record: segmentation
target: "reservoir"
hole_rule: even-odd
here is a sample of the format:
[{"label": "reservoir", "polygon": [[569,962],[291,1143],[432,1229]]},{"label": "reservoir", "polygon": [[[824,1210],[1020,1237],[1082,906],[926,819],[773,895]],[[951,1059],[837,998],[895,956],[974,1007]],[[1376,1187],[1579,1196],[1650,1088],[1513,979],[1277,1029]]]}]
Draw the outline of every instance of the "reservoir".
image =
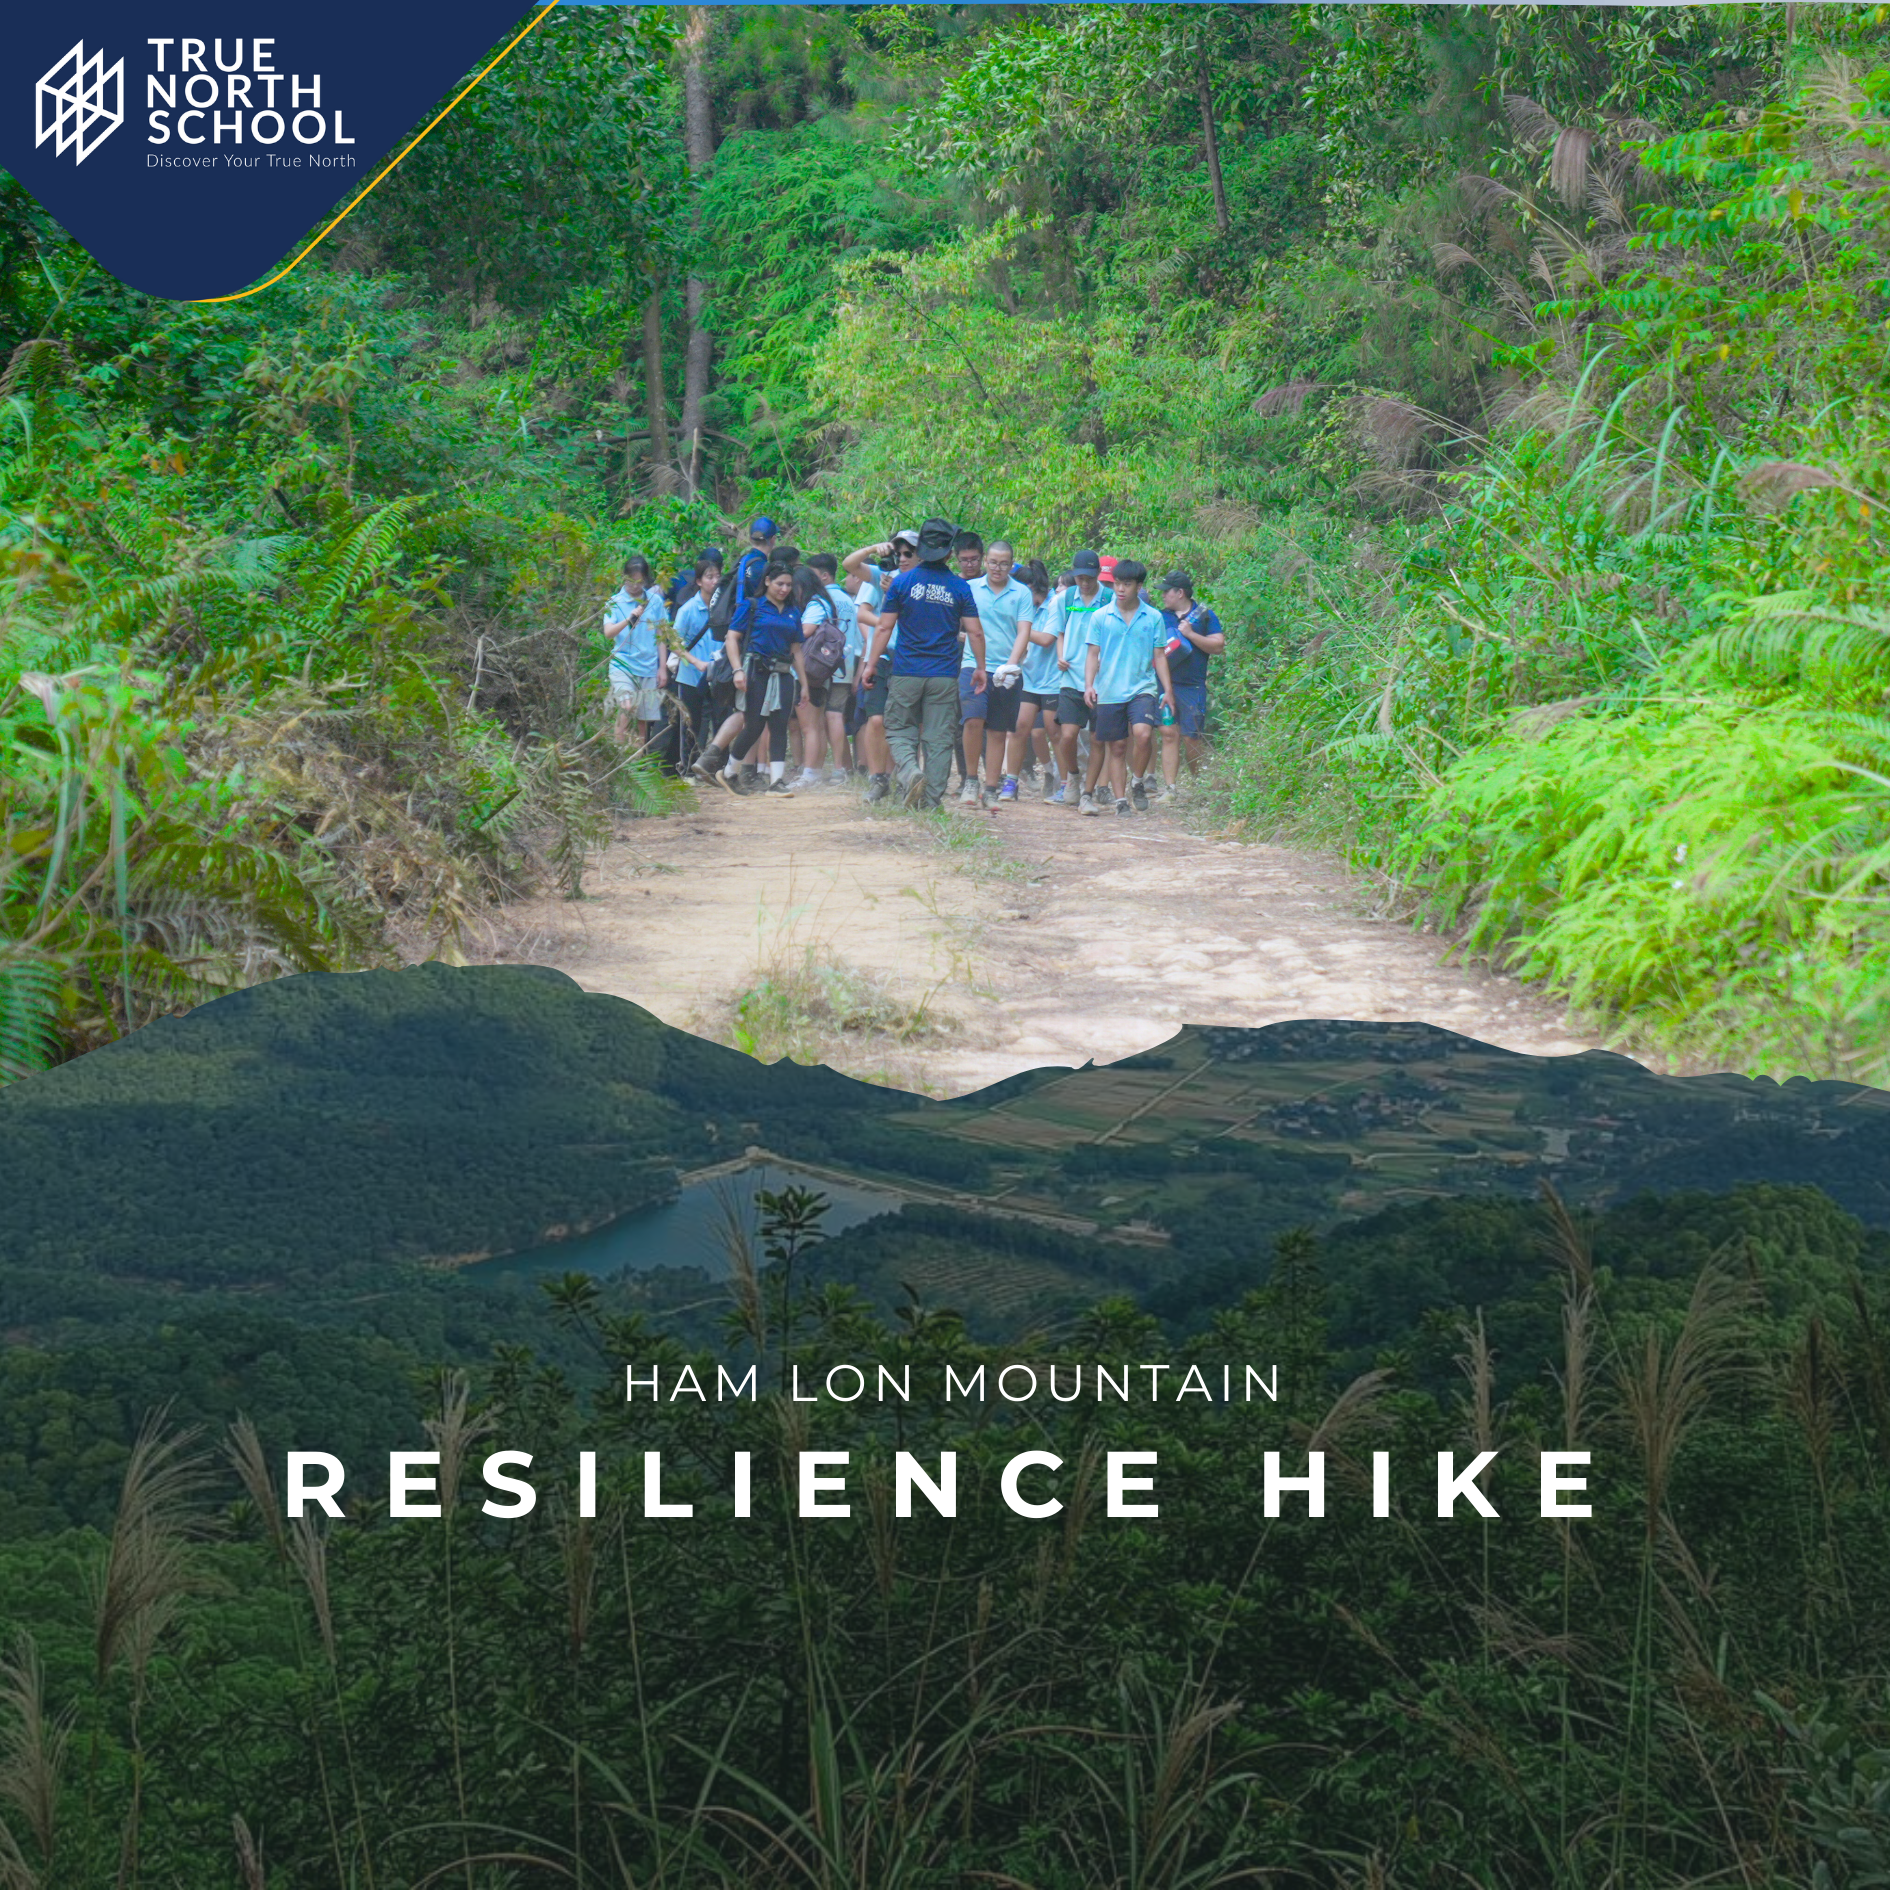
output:
[{"label": "reservoir", "polygon": [[753,1239],[761,1217],[754,1200],[757,1192],[803,1185],[823,1195],[831,1205],[822,1226],[828,1235],[898,1209],[904,1197],[893,1191],[853,1182],[837,1183],[784,1165],[758,1165],[684,1186],[675,1201],[634,1212],[578,1238],[476,1264],[467,1271],[472,1278],[552,1279],[571,1271],[604,1278],[626,1270],[695,1266],[717,1280],[730,1274],[729,1231],[731,1213]]}]

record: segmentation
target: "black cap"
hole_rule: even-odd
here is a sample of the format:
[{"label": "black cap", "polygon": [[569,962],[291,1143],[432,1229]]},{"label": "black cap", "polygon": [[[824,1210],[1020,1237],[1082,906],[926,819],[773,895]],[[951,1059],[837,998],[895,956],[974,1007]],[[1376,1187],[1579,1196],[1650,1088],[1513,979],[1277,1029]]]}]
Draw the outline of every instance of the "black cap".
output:
[{"label": "black cap", "polygon": [[1080,549],[1075,552],[1071,561],[1071,569],[1075,574],[1095,576],[1100,574],[1101,566],[1099,553],[1090,549]]},{"label": "black cap", "polygon": [[1172,590],[1182,590],[1192,597],[1194,592],[1193,580],[1190,574],[1184,570],[1172,570],[1162,581],[1160,587],[1164,592]]},{"label": "black cap", "polygon": [[947,560],[953,548],[954,529],[949,520],[936,517],[924,520],[920,528],[918,543],[918,555],[922,563],[941,563]]},{"label": "black cap", "polygon": [[1146,580],[1147,571],[1145,566],[1133,559],[1119,559],[1114,567],[1113,578],[1118,581],[1128,580],[1140,583]]}]

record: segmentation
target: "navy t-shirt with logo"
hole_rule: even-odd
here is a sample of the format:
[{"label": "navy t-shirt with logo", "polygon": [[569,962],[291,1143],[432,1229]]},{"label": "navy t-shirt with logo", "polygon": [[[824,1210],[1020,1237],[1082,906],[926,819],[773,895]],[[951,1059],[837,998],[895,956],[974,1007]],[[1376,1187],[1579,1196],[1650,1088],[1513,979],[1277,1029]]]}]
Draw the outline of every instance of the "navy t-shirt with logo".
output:
[{"label": "navy t-shirt with logo", "polygon": [[[1206,684],[1208,673],[1209,655],[1184,638],[1185,648],[1170,655],[1169,662],[1171,681],[1175,687],[1194,687]],[[1215,612],[1205,606],[1196,604],[1192,628],[1197,634],[1210,635],[1222,633],[1223,627]],[[1164,610],[1162,614],[1165,628],[1171,637],[1178,634],[1178,618],[1175,612]]]},{"label": "navy t-shirt with logo", "polygon": [[749,654],[774,662],[786,662],[791,658],[792,646],[803,641],[802,613],[791,601],[782,606],[776,606],[764,596],[750,604],[735,627],[746,636],[746,649]]},{"label": "navy t-shirt with logo", "polygon": [[905,676],[957,677],[960,667],[959,620],[980,615],[969,583],[944,566],[927,564],[904,571],[891,581],[881,607],[882,616],[890,613],[898,624],[898,672]]}]

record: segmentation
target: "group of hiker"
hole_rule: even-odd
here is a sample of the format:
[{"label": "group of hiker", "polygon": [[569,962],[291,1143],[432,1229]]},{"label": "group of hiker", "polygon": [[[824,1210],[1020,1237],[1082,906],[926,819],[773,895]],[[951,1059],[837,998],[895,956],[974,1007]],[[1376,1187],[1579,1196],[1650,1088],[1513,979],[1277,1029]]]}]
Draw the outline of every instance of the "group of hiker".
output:
[{"label": "group of hiker", "polygon": [[865,799],[936,808],[955,790],[966,807],[1012,804],[1035,778],[1046,800],[1088,814],[1128,815],[1181,792],[1181,765],[1198,774],[1205,757],[1208,660],[1226,647],[1223,627],[1183,569],[1169,572],[1152,589],[1143,563],[1080,548],[1054,579],[1046,563],[936,517],[841,557],[782,544],[775,520],[757,517],[732,570],[712,547],[662,591],[647,558],[633,554],[603,615],[617,740],[665,750],[671,765],[734,792],[774,795],[863,780]]}]

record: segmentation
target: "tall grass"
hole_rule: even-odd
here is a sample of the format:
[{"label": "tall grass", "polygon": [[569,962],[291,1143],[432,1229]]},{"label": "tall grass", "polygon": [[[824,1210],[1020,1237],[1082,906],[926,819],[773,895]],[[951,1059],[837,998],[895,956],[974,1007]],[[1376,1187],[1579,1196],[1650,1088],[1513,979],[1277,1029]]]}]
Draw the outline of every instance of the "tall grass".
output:
[{"label": "tall grass", "polygon": [[[373,1507],[321,1534],[280,1517],[280,1485],[253,1427],[232,1435],[246,1543],[201,1543],[224,1495],[154,1421],[128,1464],[120,1515],[99,1547],[98,1649],[48,1664],[34,1645],[0,1666],[0,1881],[65,1889],[197,1879],[235,1834],[241,1881],[940,1889],[967,1879],[1103,1890],[1177,1890],[1296,1876],[1312,1882],[1612,1883],[1811,1881],[1821,1863],[1863,1869],[1880,1844],[1883,1746],[1868,1690],[1884,1659],[1879,1581],[1856,1545],[1878,1532],[1884,1491],[1868,1403],[1838,1394],[1885,1366],[1876,1326],[1820,1313],[1815,1360],[1771,1376],[1754,1368],[1786,1329],[1765,1306],[1772,1285],[1798,1289],[1760,1250],[1716,1254],[1655,1299],[1591,1255],[1584,1223],[1550,1201],[1543,1238],[1561,1279],[1558,1371],[1504,1392],[1490,1332],[1554,1306],[1557,1280],[1466,1317],[1463,1405],[1395,1386],[1382,1370],[1332,1395],[1310,1384],[1296,1424],[1281,1412],[1164,1412],[1161,1524],[1125,1529],[1102,1514],[1101,1458],[1150,1434],[1120,1414],[1020,1413],[1015,1425],[867,1406],[810,1408],[771,1388],[756,1405],[717,1415],[582,1396],[558,1375],[513,1359],[506,1413],[444,1379],[430,1434],[454,1491],[494,1425],[559,1461],[578,1443],[600,1448],[605,1486],[594,1518],[556,1501],[519,1524],[483,1523],[468,1490],[438,1522],[370,1520]],[[757,1358],[780,1349],[805,1379],[836,1357],[905,1359],[921,1374],[988,1355],[933,1317],[882,1327],[830,1286],[803,1285],[788,1251],[819,1229],[818,1202],[761,1204],[770,1260],[735,1284],[730,1311]],[[848,1449],[859,1466],[896,1436],[961,1451],[966,1517],[812,1525],[796,1516],[791,1451]],[[1518,1447],[1516,1481],[1495,1480],[1503,1520],[1471,1531],[1427,1520],[1436,1449]],[[1024,1439],[1066,1459],[1069,1514],[1048,1531],[1017,1524],[991,1500],[996,1467]],[[1262,1448],[1326,1451],[1329,1515],[1249,1524]],[[1540,1521],[1526,1491],[1534,1444],[1595,1448],[1594,1518]],[[613,1368],[687,1353],[572,1287],[558,1288]],[[1822,1529],[1773,1531],[1763,1506],[1791,1499],[1794,1435],[1824,1464]],[[645,1521],[635,1482],[644,1449],[665,1452],[666,1494],[698,1505],[686,1532]],[[222,1672],[199,1664],[226,1619],[295,1628]],[[1400,1465],[1396,1517],[1367,1521],[1364,1440]],[[723,1472],[731,1445],[754,1450],[755,1511],[728,1514]],[[1822,1635],[1803,1636],[1768,1596],[1821,1584]],[[1208,1357],[1268,1312],[1251,1303],[1206,1337]],[[271,1562],[283,1580],[266,1617],[246,1592]],[[1728,1482],[1759,1507],[1728,1518],[1718,1493]]]}]

